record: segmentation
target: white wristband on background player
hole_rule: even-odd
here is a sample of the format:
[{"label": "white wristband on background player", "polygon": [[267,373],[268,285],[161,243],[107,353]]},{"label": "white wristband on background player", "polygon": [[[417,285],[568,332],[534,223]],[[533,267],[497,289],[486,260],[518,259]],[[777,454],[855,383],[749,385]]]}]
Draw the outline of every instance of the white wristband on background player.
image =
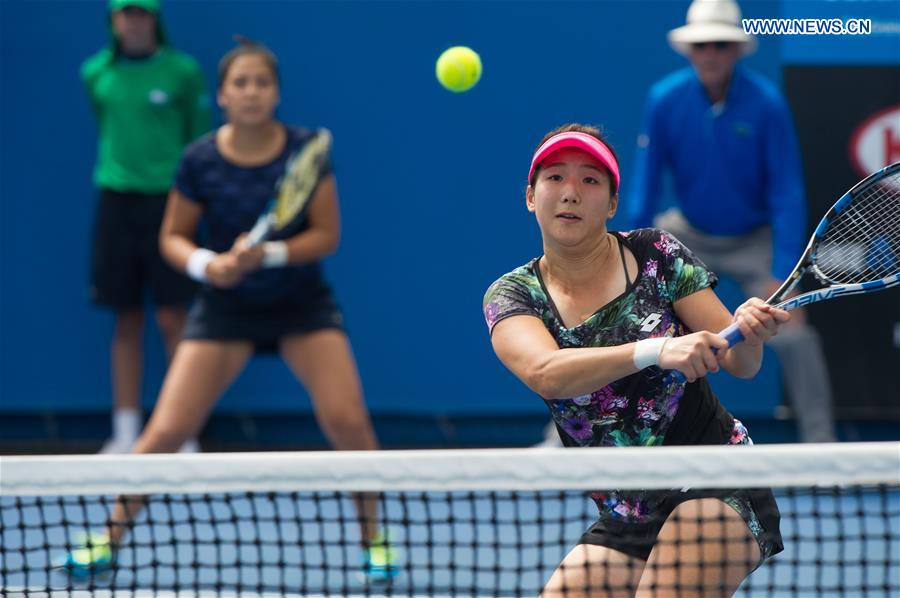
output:
[{"label": "white wristband on background player", "polygon": [[186,272],[189,277],[198,282],[207,282],[206,269],[208,265],[218,254],[206,248],[197,248],[191,254],[188,259],[186,267]]},{"label": "white wristband on background player", "polygon": [[263,244],[263,253],[262,266],[266,268],[272,268],[285,266],[288,262],[289,257],[287,243],[283,241],[271,241]]},{"label": "white wristband on background player", "polygon": [[659,363],[659,357],[664,346],[670,337],[660,337],[641,340],[634,344],[633,361],[636,367],[640,370],[652,366],[657,366]]}]

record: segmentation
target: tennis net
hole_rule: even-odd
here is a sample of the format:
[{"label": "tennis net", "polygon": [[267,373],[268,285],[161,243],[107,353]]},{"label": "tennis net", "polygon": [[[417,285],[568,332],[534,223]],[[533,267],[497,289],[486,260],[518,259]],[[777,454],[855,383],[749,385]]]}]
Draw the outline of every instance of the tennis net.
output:
[{"label": "tennis net", "polygon": [[[766,511],[765,489],[773,489],[784,548],[747,577],[737,592],[747,596],[900,596],[900,442],[779,446],[537,449],[106,456],[3,457],[0,463],[0,594],[36,596],[248,595],[357,596],[520,596],[645,595],[649,596],[728,595],[728,571],[753,569],[760,550],[776,541],[767,529],[766,542],[747,542],[748,524],[732,525],[741,508],[734,497],[747,495],[754,514],[742,514],[751,527],[771,528],[774,514]],[[658,540],[635,549],[653,551],[647,566],[571,562],[554,576],[556,568],[598,518],[598,505],[608,509],[607,525],[592,533],[605,543],[621,541],[619,522],[632,523],[661,510],[670,517]],[[115,516],[114,506],[120,495],[144,495],[141,514],[127,524],[114,552],[97,536]],[[718,509],[665,508],[659,495],[683,501],[717,495]],[[388,575],[370,575],[366,558],[377,541],[386,549]],[[361,525],[356,506],[366,499],[377,503],[377,525]],[[64,556],[80,549],[91,557],[87,570],[78,574]],[[105,550],[106,560],[93,558]]]}]

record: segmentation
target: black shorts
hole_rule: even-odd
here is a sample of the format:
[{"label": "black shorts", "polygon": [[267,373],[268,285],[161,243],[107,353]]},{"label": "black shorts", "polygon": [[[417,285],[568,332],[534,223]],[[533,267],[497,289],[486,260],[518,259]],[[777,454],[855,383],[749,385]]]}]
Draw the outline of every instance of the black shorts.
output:
[{"label": "black shorts", "polygon": [[783,543],[780,531],[780,513],[772,491],[766,489],[727,490],[647,491],[629,493],[630,497],[637,497],[647,508],[646,518],[639,522],[618,520],[602,517],[587,530],[580,539],[579,544],[597,545],[607,547],[644,561],[648,559],[662,527],[675,508],[684,502],[704,498],[718,498],[735,510],[743,519],[759,545],[761,558],[759,564],[783,550]]},{"label": "black shorts", "polygon": [[139,307],[143,304],[145,289],[150,287],[154,304],[161,306],[185,306],[193,297],[197,286],[184,275],[176,271],[162,259],[159,249],[159,233],[166,203],[166,194],[123,193],[109,190],[101,190],[96,215],[93,239],[90,297],[95,304],[119,308]]},{"label": "black shorts", "polygon": [[343,316],[327,284],[319,282],[308,286],[290,297],[271,304],[251,304],[232,300],[226,293],[205,287],[198,296],[189,313],[183,338],[189,340],[240,340],[252,342],[257,353],[274,353],[278,351],[281,339],[287,335],[307,333],[324,329],[344,330]]}]

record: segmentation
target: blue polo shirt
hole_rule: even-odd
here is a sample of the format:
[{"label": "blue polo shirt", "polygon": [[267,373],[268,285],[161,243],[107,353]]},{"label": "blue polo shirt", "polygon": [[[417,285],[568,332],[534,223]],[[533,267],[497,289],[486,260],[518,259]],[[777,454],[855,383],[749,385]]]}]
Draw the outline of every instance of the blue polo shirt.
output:
[{"label": "blue polo shirt", "polygon": [[741,235],[770,224],[773,231],[773,276],[781,280],[788,276],[804,248],[806,232],[806,209],[800,155],[790,113],[779,91],[763,77],[737,66],[725,101],[714,107],[691,67],[670,74],[652,87],[647,103],[627,208],[630,228],[649,227],[657,210],[662,174],[667,170],[672,173],[677,202],[684,215],[695,228],[712,235]]}]

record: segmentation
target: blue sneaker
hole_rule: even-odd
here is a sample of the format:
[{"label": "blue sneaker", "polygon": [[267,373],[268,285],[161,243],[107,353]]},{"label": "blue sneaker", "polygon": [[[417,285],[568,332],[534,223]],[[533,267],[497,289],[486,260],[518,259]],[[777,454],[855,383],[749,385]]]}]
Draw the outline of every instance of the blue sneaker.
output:
[{"label": "blue sneaker", "polygon": [[78,578],[86,578],[110,571],[115,563],[115,553],[106,534],[87,533],[77,535],[78,547],[70,551],[55,562],[56,567],[62,569],[71,576]]},{"label": "blue sneaker", "polygon": [[390,581],[398,574],[400,569],[397,563],[399,551],[390,545],[385,534],[381,533],[370,541],[369,546],[362,549],[363,573],[367,581],[381,583]]}]

